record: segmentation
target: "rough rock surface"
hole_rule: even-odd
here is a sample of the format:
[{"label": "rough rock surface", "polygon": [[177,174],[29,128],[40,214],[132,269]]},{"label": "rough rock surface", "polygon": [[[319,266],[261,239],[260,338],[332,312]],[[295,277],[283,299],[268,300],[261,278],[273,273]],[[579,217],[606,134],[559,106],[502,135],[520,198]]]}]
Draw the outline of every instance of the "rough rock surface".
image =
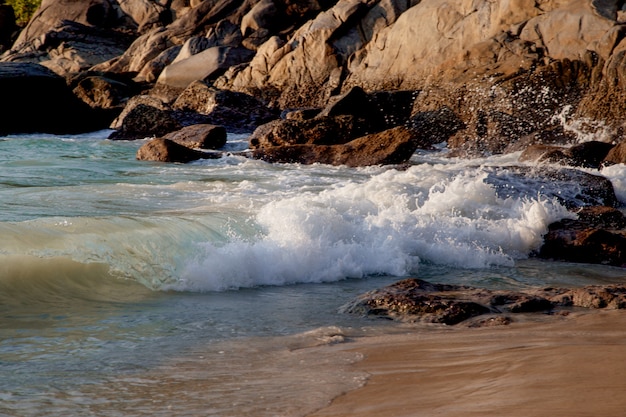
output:
[{"label": "rough rock surface", "polygon": [[161,138],[157,138],[148,141],[138,149],[136,156],[138,160],[162,162],[186,163],[201,159],[211,159],[220,158],[222,154],[216,153],[202,152],[177,143],[172,140]]},{"label": "rough rock surface", "polygon": [[164,136],[164,139],[169,139],[179,144],[190,148],[209,149],[220,149],[227,143],[227,133],[225,127],[208,124],[195,124],[193,125],[187,126],[177,131],[169,133]]},{"label": "rough rock surface", "polygon": [[551,224],[544,239],[544,243],[539,251],[538,256],[547,259],[577,262],[612,265],[622,267],[626,266],[626,219],[620,210],[610,207],[598,206],[600,207],[587,207],[580,210],[577,219],[565,219]]},{"label": "rough rock surface", "polygon": [[257,148],[253,152],[253,157],[269,162],[313,164],[318,163],[334,165],[344,165],[353,167],[362,166],[393,164],[401,164],[407,162],[417,148],[418,143],[412,131],[404,127],[396,127],[379,133],[375,133],[358,138],[344,144],[331,145],[299,144]]},{"label": "rough rock surface", "polygon": [[[622,285],[590,286],[578,288],[541,288],[524,291],[491,290],[459,285],[435,284],[415,278],[408,278],[385,287],[365,293],[343,306],[340,311],[344,313],[388,318],[401,321],[414,322],[437,323],[451,325],[467,322],[473,327],[484,325],[507,324],[511,322],[511,314],[528,313],[549,313],[559,309],[563,311],[576,307],[585,308],[598,308],[621,309],[626,308],[626,287]],[[487,319],[468,321],[469,319],[487,314]]]}]

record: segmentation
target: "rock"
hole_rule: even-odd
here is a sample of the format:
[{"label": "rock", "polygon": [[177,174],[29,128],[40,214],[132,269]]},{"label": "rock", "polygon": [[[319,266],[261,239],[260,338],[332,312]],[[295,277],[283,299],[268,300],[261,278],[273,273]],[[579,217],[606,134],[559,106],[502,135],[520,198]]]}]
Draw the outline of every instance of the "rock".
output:
[{"label": "rock", "polygon": [[92,108],[109,109],[117,109],[122,110],[130,98],[138,94],[142,91],[143,86],[135,82],[131,79],[123,75],[112,73],[105,73],[99,72],[88,71],[78,74],[68,79],[67,82],[73,93]]},{"label": "rock", "polygon": [[210,81],[215,79],[230,67],[251,60],[255,53],[245,48],[236,48],[215,46],[187,58],[173,63],[165,67],[156,82],[179,88],[184,88],[194,81],[199,80],[205,80]]},{"label": "rock", "polygon": [[589,206],[601,206],[618,207],[619,205],[612,183],[607,178],[571,168],[554,168],[549,166],[527,167],[511,167],[502,168],[484,167],[487,175],[484,181],[489,184],[493,185],[499,198],[535,198],[539,195],[546,198],[555,199],[569,209],[573,210]]},{"label": "rock", "polygon": [[[531,161],[539,159],[542,153],[542,146],[554,145],[555,146],[570,146],[578,141],[578,137],[576,133],[571,131],[565,130],[562,124],[535,131],[530,134],[523,136],[518,140],[513,142],[504,148],[503,153],[510,153],[520,151],[523,153],[529,153],[519,160],[526,160]],[[529,150],[533,146],[537,146],[536,150]]]},{"label": "rock", "polygon": [[619,266],[626,266],[626,218],[619,210],[609,207],[593,207],[581,211],[577,220],[565,219],[549,225],[548,232],[544,238],[544,242],[537,255],[542,258],[565,261],[600,264]]},{"label": "rock", "polygon": [[512,320],[509,314],[554,312],[556,308],[597,308],[620,309],[626,308],[626,287],[622,285],[588,286],[577,288],[537,288],[524,291],[494,290],[458,285],[435,284],[415,278],[408,278],[376,290],[370,291],[357,297],[340,308],[341,313],[388,318],[395,320],[409,322],[437,323],[451,325],[464,322],[471,327],[477,327],[509,324]]},{"label": "rock", "polygon": [[221,154],[203,152],[186,147],[168,139],[158,138],[149,141],[140,147],[137,152],[136,159],[146,161],[185,163],[201,159],[211,159],[220,158]]},{"label": "rock", "polygon": [[220,149],[226,144],[227,138],[227,133],[225,127],[207,124],[196,124],[194,125],[187,126],[177,131],[166,134],[163,138],[171,140],[179,144],[189,148],[210,149]]},{"label": "rock", "polygon": [[346,165],[352,167],[391,164],[400,164],[408,161],[417,148],[417,141],[414,134],[405,127],[398,127],[381,132],[361,137],[340,145],[327,145],[299,144],[259,148],[253,150],[253,157],[269,162],[294,163],[309,164],[318,163],[334,165]]},{"label": "rock", "polygon": [[366,316],[373,315],[385,317],[403,321],[417,321],[453,325],[475,316],[492,312],[488,307],[464,297],[457,297],[445,294],[450,291],[458,292],[469,289],[467,287],[435,285],[418,279],[406,279],[377,290],[371,291],[359,297],[355,300],[341,307],[340,312]]},{"label": "rock", "polygon": [[411,115],[409,123],[410,128],[420,137],[420,149],[432,149],[434,145],[445,142],[456,133],[466,127],[460,118],[446,106],[433,111],[420,111]]},{"label": "rock", "polygon": [[258,49],[257,58],[251,61],[250,65],[220,80],[220,87],[259,95],[277,107],[283,108],[324,106],[329,97],[337,94],[340,90],[347,63],[353,60],[353,54],[363,47],[383,28],[393,23],[398,16],[409,7],[411,2],[391,0],[370,2],[357,0],[344,0],[338,2],[331,8],[318,14],[315,18],[303,24],[290,38],[288,42],[282,44],[276,39]]},{"label": "rock", "polygon": [[605,165],[622,164],[626,164],[626,142],[622,142],[614,146],[608,153],[601,164]]},{"label": "rock", "polygon": [[128,100],[122,111],[118,117],[113,121],[109,127],[117,130],[122,129],[123,121],[137,106],[142,105],[153,107],[164,111],[171,110],[169,106],[160,99],[151,95],[144,94],[140,95],[137,95]]},{"label": "rock", "polygon": [[272,121],[257,128],[248,139],[250,148],[257,149],[290,145],[335,145],[344,144],[366,134],[363,125],[368,126],[365,122],[350,115],[339,115],[337,116],[325,116],[302,120],[290,119]]},{"label": "rock", "polygon": [[109,139],[120,140],[130,140],[143,139],[147,137],[162,136],[166,134],[180,129],[184,126],[174,117],[170,111],[160,109],[149,105],[141,104],[137,104],[126,114],[121,123],[120,128],[109,135]]},{"label": "rock", "polygon": [[533,145],[526,149],[520,156],[520,161],[532,161],[541,162],[560,163],[566,165],[588,168],[599,168],[614,145],[609,143],[596,141],[589,141],[569,147],[564,147],[545,145]]},{"label": "rock", "polygon": [[2,96],[0,111],[2,118],[0,122],[0,136],[15,133],[30,133],[34,132],[60,134],[79,133],[107,128],[111,118],[110,114],[93,109],[75,96],[67,85],[64,79],[41,65],[28,63],[0,63],[0,89]]},{"label": "rock", "polygon": [[80,2],[64,0],[44,0],[35,16],[21,33],[13,46],[1,59],[6,62],[28,62],[41,63],[62,76],[82,71],[123,54],[136,37],[126,25],[124,19],[119,19],[118,12],[110,2],[99,0]]},{"label": "rock", "polygon": [[188,86],[178,97],[171,107],[176,110],[196,112],[206,116],[209,123],[225,126],[229,131],[249,133],[259,126],[277,118],[278,114],[256,98],[247,94],[221,90],[211,87],[205,81],[195,81]]}]

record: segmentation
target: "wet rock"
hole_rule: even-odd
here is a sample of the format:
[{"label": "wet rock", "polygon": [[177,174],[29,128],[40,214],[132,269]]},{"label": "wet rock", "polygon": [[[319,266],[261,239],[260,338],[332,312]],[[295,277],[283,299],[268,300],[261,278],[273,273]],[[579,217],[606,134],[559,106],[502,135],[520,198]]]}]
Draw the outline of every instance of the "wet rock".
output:
[{"label": "wet rock", "polygon": [[565,165],[589,168],[599,168],[606,159],[607,156],[614,146],[613,144],[599,141],[590,141],[568,147],[564,147],[538,144],[531,146],[522,152],[520,156],[520,161],[528,161],[557,163]]},{"label": "wet rock", "polygon": [[172,140],[161,138],[157,138],[147,142],[139,148],[136,155],[136,159],[146,161],[185,163],[201,159],[214,159],[222,157],[220,153],[210,153],[192,149],[186,146],[180,145]]},{"label": "wet rock", "polygon": [[626,164],[626,142],[622,142],[613,147],[608,153],[603,161],[603,165]]},{"label": "wet rock", "polygon": [[431,323],[456,324],[472,317],[492,312],[488,307],[475,301],[471,301],[469,297],[459,296],[459,292],[470,290],[470,287],[454,286],[446,286],[433,284],[417,279],[407,279],[377,290],[371,291],[359,297],[354,301],[343,306],[340,311],[344,313],[355,314],[366,316],[372,315],[406,321],[418,321]]},{"label": "wet rock", "polygon": [[548,166],[528,167],[513,167],[504,168],[492,167],[483,168],[488,174],[485,182],[494,186],[499,197],[504,198],[513,197],[518,198],[522,197],[535,198],[539,195],[556,200],[571,210],[589,206],[603,206],[618,207],[619,204],[611,181],[600,175],[595,175],[584,171],[571,168],[556,168]]},{"label": "wet rock", "polygon": [[554,313],[556,309],[560,309],[565,313],[572,308],[593,308],[622,309],[626,308],[626,287],[622,285],[588,286],[577,288],[539,288],[523,291],[501,290],[491,290],[461,285],[435,284],[415,278],[408,278],[387,286],[362,294],[340,308],[340,312],[364,316],[373,316],[408,322],[438,323],[452,325],[464,322],[471,327],[479,327],[510,324],[515,314]]},{"label": "wet rock", "polygon": [[408,161],[419,145],[413,132],[404,127],[397,127],[392,129],[358,138],[344,144],[332,145],[298,144],[259,148],[253,150],[253,157],[269,162],[294,163],[309,164],[318,163],[334,165],[346,165],[350,167],[392,164],[400,164]]},{"label": "wet rock", "polygon": [[565,219],[550,225],[544,239],[544,243],[537,254],[541,258],[564,261],[600,264],[619,266],[626,266],[626,219],[620,211],[611,207],[594,207],[581,210],[578,219]]},{"label": "wet rock", "polygon": [[169,133],[162,138],[168,139],[189,148],[210,149],[220,149],[227,143],[227,133],[225,127],[208,124],[195,124],[193,125],[187,126],[177,131]]}]

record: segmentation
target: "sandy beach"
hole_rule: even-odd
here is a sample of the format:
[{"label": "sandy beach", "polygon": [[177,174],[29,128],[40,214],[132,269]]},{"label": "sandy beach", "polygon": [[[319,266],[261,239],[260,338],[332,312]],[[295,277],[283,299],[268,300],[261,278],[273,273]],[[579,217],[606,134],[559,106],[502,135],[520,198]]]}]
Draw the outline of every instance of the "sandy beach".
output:
[{"label": "sandy beach", "polygon": [[595,311],[588,313],[547,317],[539,322],[518,322],[510,325],[486,328],[471,328],[453,327],[410,332],[403,334],[362,338],[337,348],[359,351],[365,359],[352,366],[370,375],[368,381],[363,387],[338,397],[329,406],[312,413],[310,417],[373,416],[509,416],[624,416],[626,411],[626,314],[622,311]]}]

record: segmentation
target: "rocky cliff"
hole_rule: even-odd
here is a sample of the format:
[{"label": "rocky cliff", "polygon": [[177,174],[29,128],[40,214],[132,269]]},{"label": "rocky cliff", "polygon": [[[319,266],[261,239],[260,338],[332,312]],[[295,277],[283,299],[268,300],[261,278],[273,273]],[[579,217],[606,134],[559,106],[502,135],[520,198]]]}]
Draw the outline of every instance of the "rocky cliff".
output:
[{"label": "rocky cliff", "polygon": [[358,85],[367,92],[409,90],[415,93],[414,113],[451,111],[464,126],[443,138],[458,155],[507,152],[535,142],[567,143],[572,137],[559,132],[563,118],[584,120],[587,135],[602,130],[603,140],[620,142],[624,123],[624,56],[626,48],[624,2],[592,0],[505,1],[377,0],[180,0],[155,2],[144,0],[90,0],[86,1],[46,0],[12,45],[0,58],[2,62],[40,63],[66,79],[87,71],[123,75],[144,86],[144,92],[155,86],[171,100],[194,81],[200,80],[217,89],[249,94],[275,110],[325,106],[330,98]]}]

